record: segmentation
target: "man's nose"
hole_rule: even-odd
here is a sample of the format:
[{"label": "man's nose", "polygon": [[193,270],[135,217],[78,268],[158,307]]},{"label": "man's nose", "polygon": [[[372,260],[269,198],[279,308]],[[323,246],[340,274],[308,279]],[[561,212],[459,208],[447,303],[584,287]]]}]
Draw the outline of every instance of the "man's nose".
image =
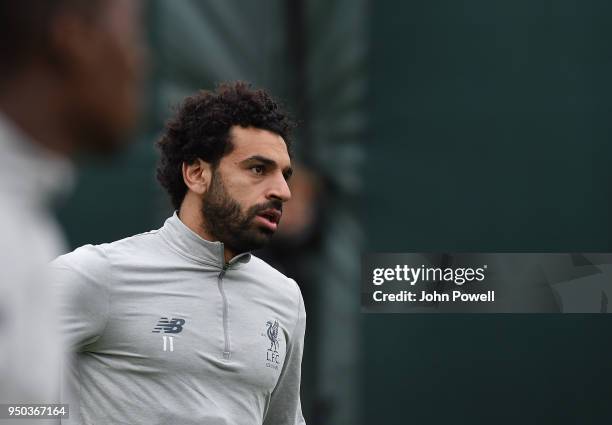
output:
[{"label": "man's nose", "polygon": [[279,176],[275,176],[275,178],[271,185],[267,194],[267,198],[270,199],[274,198],[285,202],[291,199],[291,192],[289,188],[288,184],[286,180],[282,174]]}]

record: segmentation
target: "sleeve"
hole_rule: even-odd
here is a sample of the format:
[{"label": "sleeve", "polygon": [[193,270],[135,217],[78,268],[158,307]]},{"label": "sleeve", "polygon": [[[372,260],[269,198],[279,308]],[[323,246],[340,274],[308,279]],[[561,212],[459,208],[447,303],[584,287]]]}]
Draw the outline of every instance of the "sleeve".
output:
[{"label": "sleeve", "polygon": [[294,330],[291,334],[291,338],[286,347],[287,351],[286,359],[278,382],[272,394],[269,406],[264,420],[263,425],[305,425],[301,407],[300,394],[301,366],[305,333],[306,317],[304,304],[302,296],[298,287],[298,306],[297,321]]},{"label": "sleeve", "polygon": [[108,283],[110,273],[109,265],[103,250],[100,246],[87,245],[58,258],[51,263],[51,276],[58,298],[60,329],[66,350],[74,352],[87,351],[87,346],[95,342],[102,334],[106,326],[110,305],[110,297]]}]

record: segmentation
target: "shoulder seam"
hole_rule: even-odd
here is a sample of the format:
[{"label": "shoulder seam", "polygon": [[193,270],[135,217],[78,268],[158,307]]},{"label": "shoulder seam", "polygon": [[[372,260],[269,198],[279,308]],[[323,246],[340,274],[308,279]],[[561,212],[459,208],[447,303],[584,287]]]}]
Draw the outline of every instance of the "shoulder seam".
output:
[{"label": "shoulder seam", "polygon": [[[160,229],[156,229],[140,233],[123,238],[106,244],[106,245],[110,245],[139,237],[158,234],[159,230]],[[103,245],[105,244],[101,244],[99,245]]]},{"label": "shoulder seam", "polygon": [[[297,318],[292,331],[291,335],[292,339],[294,339],[296,330],[300,320],[300,310],[301,310],[300,306],[300,302],[301,292],[299,286],[296,281],[290,278],[286,278],[294,284],[297,294]],[[293,345],[293,340],[292,343]]]},{"label": "shoulder seam", "polygon": [[106,282],[104,282],[107,294],[107,306],[104,325],[103,329],[100,332],[98,339],[102,337],[105,332],[108,325],[110,315],[111,305],[111,296],[110,279],[112,275],[112,265],[103,246],[100,246],[100,249],[108,265],[108,276],[106,276]]}]

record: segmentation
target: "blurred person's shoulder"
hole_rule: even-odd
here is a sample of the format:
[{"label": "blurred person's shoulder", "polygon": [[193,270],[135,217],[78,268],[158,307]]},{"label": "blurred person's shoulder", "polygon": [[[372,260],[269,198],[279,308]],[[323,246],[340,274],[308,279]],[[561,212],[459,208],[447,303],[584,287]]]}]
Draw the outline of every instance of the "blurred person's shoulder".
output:
[{"label": "blurred person's shoulder", "polygon": [[0,280],[0,292],[1,298],[6,299],[7,291],[16,294],[23,293],[44,286],[44,269],[49,261],[61,252],[62,247],[60,235],[53,226],[49,225],[42,219],[38,219],[32,211],[26,210],[20,211],[5,197],[0,194],[0,203],[6,206],[0,210],[0,266],[4,278]]},{"label": "blurred person's shoulder", "polygon": [[45,211],[35,208],[23,208],[23,204],[8,194],[0,192],[0,217],[0,253],[0,266],[6,275],[23,272],[27,274],[40,273],[49,262],[65,249],[64,239],[55,221]]},{"label": "blurred person's shoulder", "polygon": [[65,251],[64,237],[49,209],[50,202],[60,194],[66,193],[72,185],[73,179],[72,165],[65,159],[39,146],[30,139],[0,112],[0,188],[0,251],[2,255],[1,262],[11,268],[19,264],[43,267],[58,254]]}]

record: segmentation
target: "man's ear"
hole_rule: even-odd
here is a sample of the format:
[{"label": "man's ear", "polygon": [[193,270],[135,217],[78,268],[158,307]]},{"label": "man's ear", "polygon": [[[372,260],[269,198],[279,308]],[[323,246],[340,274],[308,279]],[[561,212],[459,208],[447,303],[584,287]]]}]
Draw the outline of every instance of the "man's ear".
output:
[{"label": "man's ear", "polygon": [[200,159],[196,159],[192,164],[187,164],[185,161],[182,165],[182,173],[184,182],[189,190],[199,195],[203,195],[208,189],[212,175],[212,168],[210,164]]}]

